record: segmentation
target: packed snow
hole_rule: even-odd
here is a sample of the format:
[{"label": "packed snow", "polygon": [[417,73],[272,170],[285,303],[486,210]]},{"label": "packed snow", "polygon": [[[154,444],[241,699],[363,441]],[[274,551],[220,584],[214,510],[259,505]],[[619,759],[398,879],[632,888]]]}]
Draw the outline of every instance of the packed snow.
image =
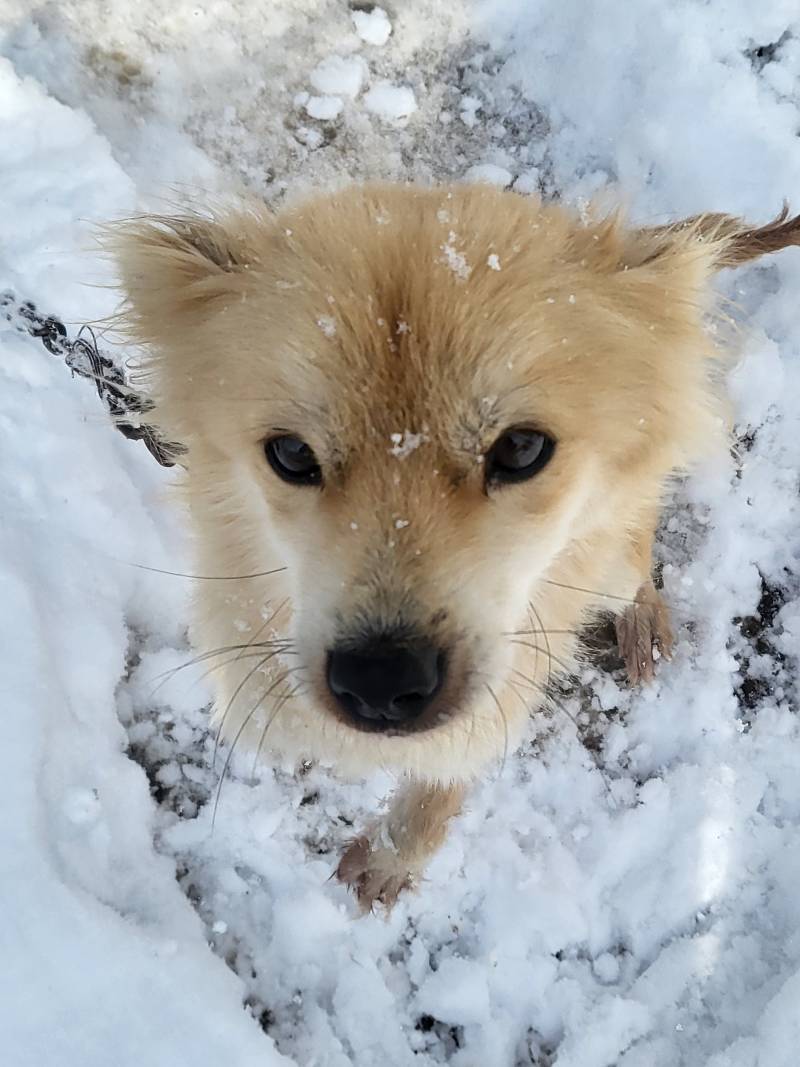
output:
[{"label": "packed snow", "polygon": [[401,123],[417,110],[417,106],[413,91],[405,86],[396,86],[385,80],[376,83],[364,96],[364,105],[367,110],[388,122]]},{"label": "packed snow", "polygon": [[374,7],[370,10],[354,10],[352,14],[353,21],[357,34],[364,42],[379,47],[386,43],[391,33],[391,23],[385,10],[379,7]]},{"label": "packed snow", "polygon": [[479,164],[469,168],[464,175],[464,180],[468,182],[494,185],[500,188],[505,188],[512,184],[513,176],[509,170],[495,164]]},{"label": "packed snow", "polygon": [[345,96],[355,98],[361,90],[366,71],[366,66],[363,60],[359,57],[344,58],[340,56],[334,55],[328,57],[317,65],[311,73],[309,79],[314,88],[319,92],[325,94]]},{"label": "packed snow", "polygon": [[314,96],[309,98],[305,105],[306,112],[313,118],[324,120],[331,120],[336,118],[340,113],[343,107],[343,101],[341,97],[327,96]]},{"label": "packed snow", "polygon": [[[0,313],[0,677],[6,753],[0,822],[3,994],[0,998],[0,1062],[9,1067],[236,1065],[534,1067],[796,1067],[800,1042],[800,759],[798,652],[800,647],[800,252],[792,250],[719,280],[739,325],[740,359],[728,377],[736,417],[736,450],[678,484],[666,509],[656,548],[679,640],[651,687],[631,692],[601,636],[596,655],[550,713],[534,715],[523,751],[487,773],[417,894],[404,897],[390,917],[355,918],[354,904],[330,876],[343,841],[373,813],[390,784],[386,776],[345,783],[313,766],[257,768],[243,755],[220,784],[226,749],[216,754],[208,729],[209,688],[185,638],[191,583],[171,474],[111,428],[94,390]],[[159,0],[0,0],[0,287],[77,327],[114,312],[113,273],[93,244],[93,223],[244,188],[278,204],[286,193],[365,177],[457,181],[480,167],[521,193],[626,203],[645,222],[711,209],[767,220],[787,197],[800,208],[800,20],[795,2],[656,0],[614,5],[548,0],[411,0],[388,9],[315,0],[204,4]],[[402,459],[415,436],[402,430],[386,444]]]}]

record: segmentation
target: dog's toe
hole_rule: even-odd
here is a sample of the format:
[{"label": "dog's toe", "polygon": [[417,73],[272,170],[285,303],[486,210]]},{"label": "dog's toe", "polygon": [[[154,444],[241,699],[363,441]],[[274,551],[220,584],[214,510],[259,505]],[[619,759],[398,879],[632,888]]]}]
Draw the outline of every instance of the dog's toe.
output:
[{"label": "dog's toe", "polygon": [[346,885],[354,887],[364,875],[367,869],[370,850],[370,843],[368,837],[360,836],[352,841],[343,853],[335,873],[337,878]]},{"label": "dog's toe", "polygon": [[398,853],[388,848],[373,848],[368,838],[362,836],[353,840],[343,854],[336,871],[336,877],[354,892],[362,912],[372,911],[377,903],[389,910],[393,907],[400,893],[412,885],[412,873]]},{"label": "dog's toe", "polygon": [[617,644],[625,663],[630,683],[635,684],[651,681],[654,677],[655,663],[659,658],[670,658],[673,645],[673,636],[667,607],[660,593],[651,582],[646,582],[640,588],[634,601],[616,621]]}]

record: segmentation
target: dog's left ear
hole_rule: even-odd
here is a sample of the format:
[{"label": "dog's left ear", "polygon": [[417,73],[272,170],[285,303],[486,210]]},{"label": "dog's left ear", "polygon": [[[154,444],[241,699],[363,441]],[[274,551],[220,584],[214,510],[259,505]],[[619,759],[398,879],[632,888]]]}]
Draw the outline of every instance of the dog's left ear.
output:
[{"label": "dog's left ear", "polygon": [[783,209],[773,221],[761,227],[755,227],[735,216],[709,213],[695,216],[673,224],[631,231],[625,244],[625,267],[630,268],[656,262],[677,251],[703,247],[711,270],[733,267],[791,246],[800,246],[800,214],[790,217],[788,205],[784,204]]}]

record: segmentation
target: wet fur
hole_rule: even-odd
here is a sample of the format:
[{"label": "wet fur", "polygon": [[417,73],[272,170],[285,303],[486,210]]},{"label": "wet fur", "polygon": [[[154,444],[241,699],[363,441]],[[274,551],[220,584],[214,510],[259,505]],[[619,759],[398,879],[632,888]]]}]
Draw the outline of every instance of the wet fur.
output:
[{"label": "wet fur", "polygon": [[[213,217],[151,218],[122,225],[114,239],[127,298],[125,318],[132,337],[148,347],[147,382],[162,430],[188,447],[184,487],[195,538],[197,573],[233,579],[197,583],[193,633],[198,649],[215,652],[217,715],[228,740],[288,756],[316,758],[352,775],[383,766],[411,780],[393,813],[412,807],[436,813],[391,845],[398,862],[389,874],[378,831],[355,843],[339,870],[366,903],[392,899],[438,845],[464,785],[518,744],[531,709],[543,705],[548,679],[574,662],[578,630],[598,609],[618,612],[631,675],[648,678],[647,642],[668,643],[668,622],[650,581],[652,535],[669,477],[725,440],[723,406],[714,378],[720,355],[706,331],[714,272],[800,240],[799,219],[783,217],[758,230],[728,216],[706,215],[670,227],[636,230],[618,216],[587,222],[566,209],[477,185],[436,189],[378,185],[354,188],[289,206],[277,216],[254,204]],[[343,721],[324,684],[325,649],[375,629],[422,635],[449,649],[450,671],[428,729],[388,736],[360,732]],[[501,431],[521,423],[549,431],[558,441],[552,462],[531,482],[485,491],[481,458]],[[300,489],[280,483],[264,461],[263,440],[275,431],[292,432],[310,443],[324,467],[325,487]]]}]

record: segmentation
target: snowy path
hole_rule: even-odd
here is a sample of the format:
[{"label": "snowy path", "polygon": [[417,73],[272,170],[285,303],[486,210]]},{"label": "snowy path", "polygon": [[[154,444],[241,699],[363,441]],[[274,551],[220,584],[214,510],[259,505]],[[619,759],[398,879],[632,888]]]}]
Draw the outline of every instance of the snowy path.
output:
[{"label": "snowy path", "polygon": [[[792,251],[720,282],[746,322],[741,363],[731,375],[741,458],[706,468],[675,490],[658,548],[678,632],[677,654],[648,691],[628,692],[615,669],[588,669],[565,700],[582,733],[564,716],[536,720],[526,750],[486,779],[418,893],[389,918],[358,921],[342,888],[327,881],[338,846],[374,806],[386,782],[342,784],[315,769],[251,776],[247,759],[224,785],[214,833],[210,815],[217,778],[204,725],[208,695],[198,667],[163,677],[191,657],[185,641],[187,582],[128,565],[183,569],[178,518],[165,501],[170,476],[107,425],[93,390],[0,318],[0,703],[5,751],[0,827],[1,1062],[9,1067],[291,1063],[329,1067],[452,1063],[467,1067],[797,1067],[800,1035],[800,750],[798,667],[800,644],[800,253]],[[794,3],[647,1],[637,4],[415,0],[356,20],[339,0],[187,1],[62,0],[59,5],[0,0],[0,285],[77,324],[113,310],[107,268],[91,248],[90,223],[236,181],[277,201],[285,189],[362,176],[457,178],[478,165],[497,179],[574,200],[617,183],[641,219],[724,209],[765,221],[787,196],[800,208],[800,20]]]}]

